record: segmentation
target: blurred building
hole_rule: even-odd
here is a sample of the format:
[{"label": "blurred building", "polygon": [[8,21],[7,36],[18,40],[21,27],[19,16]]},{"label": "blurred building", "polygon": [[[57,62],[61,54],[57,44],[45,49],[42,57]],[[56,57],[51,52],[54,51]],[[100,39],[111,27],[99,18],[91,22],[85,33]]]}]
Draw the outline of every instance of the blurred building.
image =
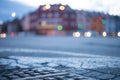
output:
[{"label": "blurred building", "polygon": [[22,27],[21,22],[20,20],[16,18],[16,20],[15,18],[12,22],[8,22],[7,25],[7,31],[8,35],[14,35],[22,31]]},{"label": "blurred building", "polygon": [[117,32],[116,31],[117,25],[115,24],[117,24],[115,20],[115,17],[114,16],[106,15],[105,19],[104,30],[107,34],[107,35],[111,36],[115,36]]},{"label": "blurred building", "polygon": [[99,17],[93,16],[91,18],[91,30],[94,31],[98,32],[100,34],[104,31],[103,27],[104,27],[102,23],[102,19],[101,18],[103,17]]},{"label": "blurred building", "polygon": [[90,30],[90,21],[91,17],[90,17],[88,12],[87,11],[83,11],[82,9],[82,11],[76,10],[76,23],[79,31],[80,30],[84,30],[85,31]]},{"label": "blurred building", "polygon": [[120,16],[114,16],[114,19],[116,23],[116,29],[115,27],[116,30],[115,31],[117,36],[118,32],[120,32]]},{"label": "blurred building", "polygon": [[84,33],[84,32],[88,31],[92,31],[96,33],[97,36],[97,34],[102,35],[103,32],[105,32],[109,35],[114,36],[119,30],[119,18],[115,18],[114,16],[111,16],[107,14],[96,12],[92,12],[80,10],[75,10],[71,9],[68,5],[56,4],[52,5],[41,5],[38,9],[33,12],[29,13],[24,16],[22,20],[22,24],[24,31],[33,31],[37,33],[37,34],[54,35],[68,34],[70,31],[70,34],[74,32],[75,31],[79,31]]},{"label": "blurred building", "polygon": [[[48,34],[53,33],[53,34],[61,31],[61,34],[69,30],[77,30],[76,18],[76,14],[75,10],[71,9],[68,5],[56,4],[54,5],[43,5],[39,7],[36,11],[32,12],[25,16],[24,17],[23,21],[24,23],[24,28],[28,27],[29,25],[30,30],[33,31],[35,30],[38,34]],[[29,22],[28,20],[29,18]]]}]

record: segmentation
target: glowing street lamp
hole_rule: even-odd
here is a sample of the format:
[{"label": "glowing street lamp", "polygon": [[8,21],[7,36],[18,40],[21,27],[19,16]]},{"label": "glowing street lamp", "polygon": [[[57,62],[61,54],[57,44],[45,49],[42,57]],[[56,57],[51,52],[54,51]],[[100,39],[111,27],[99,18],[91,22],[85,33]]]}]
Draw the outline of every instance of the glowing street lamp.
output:
[{"label": "glowing street lamp", "polygon": [[108,35],[106,34],[108,33],[104,32],[102,33],[103,37],[106,37]]},{"label": "glowing street lamp", "polygon": [[91,37],[92,36],[91,32],[85,32],[84,35],[86,37]]},{"label": "glowing street lamp", "polygon": [[12,17],[16,17],[16,12],[12,12],[11,15]]},{"label": "glowing street lamp", "polygon": [[60,6],[59,9],[63,11],[65,8],[64,6]]},{"label": "glowing street lamp", "polygon": [[120,37],[120,32],[119,33],[118,31],[117,36]]},{"label": "glowing street lamp", "polygon": [[76,38],[80,37],[80,32],[73,32],[73,37],[77,37]]},{"label": "glowing street lamp", "polygon": [[51,6],[48,4],[44,7],[46,7],[46,9],[50,9]]}]

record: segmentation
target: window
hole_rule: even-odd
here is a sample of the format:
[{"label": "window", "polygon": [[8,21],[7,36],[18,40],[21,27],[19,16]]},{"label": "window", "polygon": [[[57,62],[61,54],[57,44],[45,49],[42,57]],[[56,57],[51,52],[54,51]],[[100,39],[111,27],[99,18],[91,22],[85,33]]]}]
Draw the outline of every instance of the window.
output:
[{"label": "window", "polygon": [[42,13],[41,17],[44,18],[46,17],[46,13]]},{"label": "window", "polygon": [[54,15],[54,17],[57,17],[55,18],[59,17],[59,13],[57,12],[55,12]]},{"label": "window", "polygon": [[68,14],[63,14],[64,19],[65,18],[68,18]]},{"label": "window", "polygon": [[76,15],[72,14],[71,13],[70,18],[74,18],[75,16]]},{"label": "window", "polygon": [[73,22],[72,21],[70,25],[73,27],[75,26],[75,23]]}]

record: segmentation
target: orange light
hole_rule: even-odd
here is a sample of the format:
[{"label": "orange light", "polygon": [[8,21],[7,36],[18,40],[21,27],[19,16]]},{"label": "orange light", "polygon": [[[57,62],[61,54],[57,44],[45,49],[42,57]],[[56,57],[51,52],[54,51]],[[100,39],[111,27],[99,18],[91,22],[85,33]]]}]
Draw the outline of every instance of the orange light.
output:
[{"label": "orange light", "polygon": [[60,6],[59,8],[60,10],[64,10],[66,8],[64,6]]},{"label": "orange light", "polygon": [[50,9],[51,6],[50,5],[46,5],[42,7],[44,8],[43,9],[44,11]]},{"label": "orange light", "polygon": [[6,33],[1,33],[0,36],[1,38],[5,38],[6,37]]},{"label": "orange light", "polygon": [[51,6],[49,5],[44,6],[47,8],[45,9],[50,9]]},{"label": "orange light", "polygon": [[80,37],[80,33],[78,32],[73,32],[73,37],[77,37],[76,38]]}]

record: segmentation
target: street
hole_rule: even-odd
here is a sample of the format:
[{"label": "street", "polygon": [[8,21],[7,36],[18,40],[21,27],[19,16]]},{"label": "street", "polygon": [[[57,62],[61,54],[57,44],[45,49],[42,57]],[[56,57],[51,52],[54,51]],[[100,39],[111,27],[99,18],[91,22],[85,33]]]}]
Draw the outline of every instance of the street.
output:
[{"label": "street", "polygon": [[[37,80],[45,79],[48,80],[59,80],[58,78],[62,80],[66,79],[67,80],[95,80],[119,80],[120,78],[120,42],[119,44],[120,38],[116,38],[106,37],[107,38],[99,37],[84,38],[84,37],[75,38],[68,36],[61,36],[57,37],[53,36],[52,37],[44,36],[18,36],[16,37],[11,37],[1,38],[0,41],[0,73],[0,79],[7,80],[11,79],[11,80],[15,79],[16,80],[28,80],[26,79]],[[42,74],[42,77],[39,73],[44,73],[44,75]],[[51,71],[55,73],[54,74],[52,73],[51,75]],[[59,77],[57,78],[58,75]],[[71,77],[66,77],[69,76]]]},{"label": "street", "polygon": [[[1,37],[0,42],[0,49],[1,53],[0,51],[1,58],[3,56],[13,55],[11,54],[16,55],[28,55],[35,56],[36,55],[41,57],[44,56],[48,57],[51,56],[55,57],[56,56],[60,56],[60,55],[62,56],[64,52],[81,54],[81,53],[84,54],[94,55],[109,56],[113,56],[120,57],[120,38],[113,38],[107,37],[105,38],[101,37],[83,38],[85,37],[75,38],[69,36],[65,37],[67,36],[59,37],[53,37],[55,36],[51,37],[39,36],[35,36],[29,37],[31,36],[27,36],[25,37],[10,37],[4,38],[2,39]],[[16,50],[22,49],[22,52],[25,54],[19,53],[19,51],[16,53],[12,53],[14,50],[8,53],[8,52],[5,51],[8,49],[18,49]],[[32,50],[43,50],[41,51],[45,53],[43,54],[39,53],[41,52],[35,53],[35,55],[32,52],[32,54],[29,52]],[[55,51],[59,51],[59,53],[62,53],[58,55],[53,55],[55,54]],[[24,53],[26,49],[28,50],[28,53]],[[5,50],[1,51],[2,49],[3,49]],[[53,52],[54,54],[52,54]]]}]

